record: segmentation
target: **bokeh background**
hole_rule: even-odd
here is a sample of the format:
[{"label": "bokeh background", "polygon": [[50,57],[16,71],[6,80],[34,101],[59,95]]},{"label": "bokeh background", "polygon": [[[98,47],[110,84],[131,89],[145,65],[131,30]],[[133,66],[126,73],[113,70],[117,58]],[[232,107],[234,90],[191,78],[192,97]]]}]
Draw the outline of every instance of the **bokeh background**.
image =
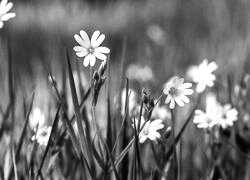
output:
[{"label": "bokeh background", "polygon": [[[141,87],[150,88],[153,94],[160,95],[164,83],[173,75],[185,76],[188,66],[194,64],[198,64],[205,58],[215,61],[219,67],[217,71],[218,78],[232,74],[237,78],[244,72],[249,72],[250,66],[250,0],[198,0],[174,0],[140,0],[136,1],[130,0],[70,0],[15,0],[12,11],[16,13],[16,17],[5,23],[5,27],[0,32],[0,101],[1,109],[6,109],[8,99],[8,61],[7,46],[8,38],[10,43],[15,85],[16,101],[21,101],[25,98],[30,97],[32,92],[36,92],[35,105],[49,112],[54,105],[50,98],[55,98],[51,92],[51,88],[48,83],[48,75],[45,67],[49,67],[58,81],[63,78],[65,62],[65,48],[68,49],[74,69],[80,68],[88,80],[89,76],[89,69],[82,66],[82,59],[77,58],[72,48],[77,44],[72,36],[82,29],[91,35],[95,30],[99,30],[106,35],[104,45],[111,49],[109,60],[111,69],[111,87],[112,97],[116,96],[116,92],[121,83],[121,66],[125,75],[130,77],[133,71],[126,70],[133,65],[147,67],[145,71],[153,76],[136,81],[131,80],[131,85],[140,92]],[[22,112],[22,103],[17,106],[16,116]],[[191,167],[186,166],[187,173],[192,171]],[[194,149],[195,143],[190,143],[190,149]],[[122,66],[122,58],[125,58]]]}]

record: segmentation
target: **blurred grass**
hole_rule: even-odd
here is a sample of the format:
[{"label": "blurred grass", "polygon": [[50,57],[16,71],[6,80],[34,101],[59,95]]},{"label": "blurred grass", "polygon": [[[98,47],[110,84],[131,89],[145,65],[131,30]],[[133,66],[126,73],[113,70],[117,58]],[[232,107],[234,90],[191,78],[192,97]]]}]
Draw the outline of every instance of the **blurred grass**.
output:
[{"label": "blurred grass", "polygon": [[[117,93],[121,83],[120,74],[120,67],[121,59],[124,58],[124,71],[130,63],[137,63],[150,66],[154,72],[156,78],[148,85],[131,82],[131,86],[137,88],[138,92],[141,86],[149,86],[153,92],[158,93],[169,76],[176,75],[184,76],[188,65],[198,62],[206,58],[216,61],[219,65],[218,76],[219,81],[231,71],[237,78],[244,70],[249,72],[250,64],[249,58],[250,42],[250,11],[250,2],[246,0],[213,0],[209,1],[203,0],[198,2],[194,0],[186,1],[152,0],[150,1],[119,1],[108,3],[104,5],[97,4],[91,5],[84,1],[60,1],[48,2],[36,1],[24,3],[19,1],[14,6],[13,11],[17,13],[17,17],[6,24],[6,32],[11,40],[13,67],[16,98],[16,102],[22,102],[26,98],[30,97],[30,92],[36,91],[36,96],[34,100],[34,106],[42,107],[49,117],[55,114],[55,100],[48,82],[45,64],[51,66],[51,70],[61,86],[64,81],[63,77],[64,55],[64,48],[68,47],[73,69],[78,65],[87,77],[90,71],[82,66],[82,60],[78,61],[72,49],[76,43],[72,36],[83,28],[90,34],[97,28],[106,35],[105,43],[111,49],[110,64],[111,78],[109,83],[115,85],[110,88],[111,109],[115,109],[112,101]],[[191,124],[184,133],[183,142],[183,161],[185,165],[185,173],[194,179],[200,178],[203,171],[201,165],[204,161],[197,157],[202,157],[202,148],[195,146],[202,141],[203,136],[193,139],[189,137],[197,137],[197,132]],[[7,47],[3,37],[0,33],[0,89],[1,107],[5,111],[9,101],[9,97],[7,69],[8,63]],[[101,123],[107,117],[102,107],[97,107]],[[160,39],[156,37],[158,32],[154,29],[151,36],[148,29],[154,25],[162,32]],[[18,103],[15,112],[16,117],[22,114],[23,104]],[[184,120],[181,114],[177,119],[177,127],[182,127]],[[15,134],[19,134],[18,128],[24,123],[17,118]],[[121,55],[125,38],[126,41],[125,55]],[[103,104],[107,99],[101,98],[98,103]],[[192,173],[194,167],[197,171],[197,174]],[[149,158],[144,161],[148,162],[153,158]],[[188,108],[183,111],[187,115]],[[100,97],[106,92],[101,92]],[[225,80],[221,83],[225,85]]]}]

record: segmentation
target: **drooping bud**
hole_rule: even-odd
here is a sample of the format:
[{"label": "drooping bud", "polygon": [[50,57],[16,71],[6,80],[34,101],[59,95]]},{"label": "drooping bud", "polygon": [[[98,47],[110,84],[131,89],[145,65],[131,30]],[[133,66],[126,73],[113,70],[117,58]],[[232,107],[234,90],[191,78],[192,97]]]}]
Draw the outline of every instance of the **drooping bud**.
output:
[{"label": "drooping bud", "polygon": [[165,140],[169,138],[171,134],[171,127],[169,126],[166,130],[163,135],[163,137]]}]

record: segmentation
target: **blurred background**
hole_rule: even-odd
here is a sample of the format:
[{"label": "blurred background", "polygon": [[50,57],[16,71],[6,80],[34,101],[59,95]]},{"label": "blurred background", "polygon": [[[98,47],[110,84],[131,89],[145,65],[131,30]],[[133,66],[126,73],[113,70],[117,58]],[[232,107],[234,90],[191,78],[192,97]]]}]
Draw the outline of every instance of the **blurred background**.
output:
[{"label": "blurred background", "polygon": [[[222,76],[226,77],[229,73],[238,78],[243,72],[249,72],[250,66],[250,0],[201,0],[197,1],[193,0],[140,0],[136,1],[130,0],[38,0],[15,0],[12,12],[16,12],[16,17],[5,23],[4,29],[0,31],[0,100],[1,109],[6,109],[8,100],[8,61],[7,38],[10,43],[15,85],[16,102],[31,96],[31,92],[36,92],[35,105],[40,107],[45,111],[50,111],[53,103],[50,98],[55,98],[48,83],[48,75],[46,68],[51,69],[52,73],[58,81],[62,81],[65,63],[65,47],[69,51],[74,69],[80,69],[88,81],[89,75],[89,69],[82,66],[82,60],[76,56],[73,47],[77,44],[73,37],[83,29],[91,36],[95,30],[99,30],[107,36],[103,44],[110,48],[111,85],[112,97],[116,96],[115,92],[121,84],[122,68],[123,74],[131,79],[131,86],[140,92],[141,87],[150,88],[153,94],[160,95],[163,84],[173,75],[185,76],[188,66],[194,64],[198,64],[206,58],[217,63],[219,67],[217,71],[218,79]],[[17,116],[22,110],[22,104],[17,106]],[[143,72],[139,75],[132,74],[139,69]],[[124,64],[121,62],[124,57]]]}]

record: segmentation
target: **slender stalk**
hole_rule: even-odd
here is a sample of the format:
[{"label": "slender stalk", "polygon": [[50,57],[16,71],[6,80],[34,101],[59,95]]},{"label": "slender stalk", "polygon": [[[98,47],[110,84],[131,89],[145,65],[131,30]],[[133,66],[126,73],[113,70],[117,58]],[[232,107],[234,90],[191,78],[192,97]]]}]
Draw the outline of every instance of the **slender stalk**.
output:
[{"label": "slender stalk", "polygon": [[172,150],[173,148],[173,156],[174,154],[173,159],[174,171],[175,175],[174,173],[175,176],[173,177],[177,177],[178,173],[178,165],[176,151],[175,135],[175,119],[173,109],[171,109],[171,113],[172,129],[172,133],[173,145]]}]

